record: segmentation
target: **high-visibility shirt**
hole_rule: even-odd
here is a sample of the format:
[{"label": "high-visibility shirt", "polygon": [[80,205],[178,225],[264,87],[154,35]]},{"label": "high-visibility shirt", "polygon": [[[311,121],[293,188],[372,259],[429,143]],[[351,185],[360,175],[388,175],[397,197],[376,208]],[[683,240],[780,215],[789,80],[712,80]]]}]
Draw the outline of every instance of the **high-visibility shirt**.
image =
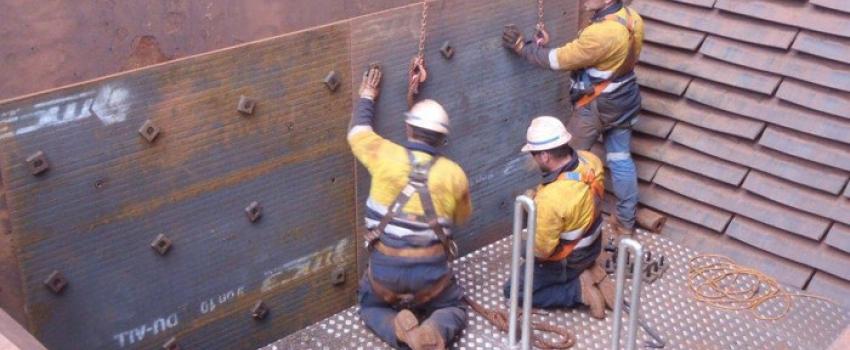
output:
[{"label": "high-visibility shirt", "polygon": [[[417,163],[426,163],[438,154],[434,148],[422,143],[407,143],[405,147],[388,140],[374,132],[370,127],[350,131],[348,138],[353,154],[371,174],[371,185],[367,204],[366,223],[369,228],[376,226],[408,182],[408,177],[411,171],[407,150],[412,150]],[[439,221],[446,229],[446,234],[450,233],[449,226],[463,224],[471,215],[472,207],[467,176],[458,164],[445,157],[439,157],[429,170],[428,187]],[[425,214],[417,192],[402,209],[402,217],[393,219],[386,228],[384,234],[394,235],[402,239],[409,236],[430,238],[434,242],[438,237],[421,219]]]},{"label": "high-visibility shirt", "polygon": [[599,202],[604,194],[604,169],[601,160],[592,153],[585,151],[576,151],[571,162],[561,170],[548,175],[543,184],[538,186],[534,199],[537,210],[537,227],[535,237],[535,257],[547,260],[561,260],[568,257],[593,226],[599,215]]},{"label": "high-visibility shirt", "polygon": [[630,8],[626,11],[626,7],[620,5],[620,9],[611,14],[599,13],[591,24],[581,31],[576,39],[559,48],[549,51],[550,66],[554,69],[573,70],[586,69],[589,75],[596,80],[604,80],[610,78],[617,69],[625,62],[628,55],[631,40],[629,30],[622,24],[615,20],[605,17],[612,15],[627,21],[630,17],[634,24],[634,31],[636,50],[638,56],[642,48],[644,33],[644,24],[642,19],[636,11]]}]

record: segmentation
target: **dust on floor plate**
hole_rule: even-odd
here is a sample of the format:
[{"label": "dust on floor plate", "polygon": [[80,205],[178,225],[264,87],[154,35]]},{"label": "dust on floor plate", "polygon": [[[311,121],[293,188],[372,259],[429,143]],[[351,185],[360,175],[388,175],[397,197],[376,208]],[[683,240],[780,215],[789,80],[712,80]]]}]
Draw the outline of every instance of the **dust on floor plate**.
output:
[{"label": "dust on floor plate", "polygon": [[[792,311],[779,321],[760,321],[747,312],[717,310],[692,299],[687,286],[687,261],[699,253],[658,235],[640,231],[636,238],[654,254],[664,254],[671,266],[660,279],[650,284],[644,284],[641,301],[641,317],[660,334],[666,343],[665,349],[826,349],[850,321],[850,310],[817,299],[801,298],[795,300]],[[261,350],[298,349],[391,349],[364,327],[357,314],[358,310],[355,306],[266,346]],[[503,283],[509,278],[510,252],[510,241],[508,237],[483,248],[458,260],[455,267],[459,280],[468,294],[488,308],[504,308],[507,304],[501,293]],[[609,349],[612,331],[612,313],[604,320],[593,320],[584,309],[549,311],[534,316],[534,320],[556,325],[566,325],[577,337],[576,349]],[[461,350],[505,348],[506,334],[499,331],[481,316],[470,311],[469,326],[453,347]],[[779,314],[784,305],[777,301],[763,304],[760,310],[767,314]],[[638,333],[638,348],[650,337],[640,329]]]}]

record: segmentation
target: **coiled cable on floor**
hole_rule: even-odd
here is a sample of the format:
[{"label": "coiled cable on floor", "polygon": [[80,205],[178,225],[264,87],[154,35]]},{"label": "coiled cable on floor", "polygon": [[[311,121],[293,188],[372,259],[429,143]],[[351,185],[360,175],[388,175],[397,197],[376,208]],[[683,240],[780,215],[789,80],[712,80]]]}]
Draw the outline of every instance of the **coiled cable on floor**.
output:
[{"label": "coiled cable on floor", "polygon": [[[787,316],[793,307],[795,298],[811,298],[835,304],[835,302],[823,297],[802,293],[795,293],[789,292],[782,288],[776,279],[752,268],[739,265],[729,257],[718,255],[707,254],[695,256],[688,261],[688,270],[687,283],[694,299],[717,309],[748,311],[756,318],[762,320],[779,320]],[[764,311],[764,306],[770,301],[779,302],[783,305],[778,314],[769,314]]]},{"label": "coiled cable on floor", "polygon": [[[545,350],[553,350],[568,349],[575,345],[576,341],[576,337],[567,328],[536,322],[532,322],[532,329],[538,331],[556,334],[560,336],[560,341],[548,341],[537,335],[532,334],[532,339],[534,347]],[[504,332],[508,332],[508,312],[505,310],[491,310],[476,302],[468,296],[463,298],[475,312],[479,314],[500,330]]]}]

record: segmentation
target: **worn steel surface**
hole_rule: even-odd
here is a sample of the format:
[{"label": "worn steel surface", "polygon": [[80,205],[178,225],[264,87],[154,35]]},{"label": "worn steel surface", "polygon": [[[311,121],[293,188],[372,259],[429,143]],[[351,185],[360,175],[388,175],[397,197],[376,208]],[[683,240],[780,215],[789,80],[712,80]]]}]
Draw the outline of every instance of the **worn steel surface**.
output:
[{"label": "worn steel surface", "polygon": [[[565,118],[570,115],[569,102],[561,99],[567,95],[568,76],[533,67],[502,47],[500,38],[504,25],[514,22],[530,36],[536,19],[537,8],[535,1],[483,0],[430,1],[425,57],[429,77],[420,90],[419,99],[430,98],[442,103],[450,115],[452,132],[444,149],[446,155],[461,165],[469,177],[474,211],[472,221],[455,232],[462,255],[495,240],[509,227],[511,204],[514,197],[537,182],[539,175],[530,158],[519,153],[529,121],[535,116],[550,115]],[[407,73],[409,62],[417,52],[422,7],[418,4],[390,12],[358,18],[352,21],[352,76],[359,76],[371,62],[380,63],[384,69],[384,83],[377,107],[376,130],[396,142],[404,139],[403,113],[406,109]],[[560,44],[575,36],[578,20],[578,1],[545,2],[546,26],[552,37],[553,45]],[[364,168],[358,166],[358,206],[363,204],[368,194],[369,178]],[[448,40],[456,51],[451,59],[444,58],[439,49]],[[365,267],[365,255],[358,264]]]},{"label": "worn steel surface", "polygon": [[5,0],[0,3],[0,77],[0,100],[95,78],[176,58],[203,53],[209,51],[410,4],[413,0],[190,0],[144,0],[126,1],[104,0],[69,0],[47,1]]},{"label": "worn steel surface", "polygon": [[[29,329],[50,349],[158,348],[173,336],[182,348],[227,349],[259,346],[350,305],[355,279],[353,161],[344,138],[350,111],[349,25],[342,23],[175,62],[3,104],[0,109],[0,157],[14,245],[23,278]],[[40,149],[51,165],[47,172],[33,177],[24,159]],[[60,271],[69,284],[55,295],[42,282],[54,271]],[[252,319],[251,307],[260,299],[270,308],[268,318],[259,322]],[[332,69],[343,83],[336,92],[329,92],[320,81]],[[150,244],[160,233],[170,238],[173,246],[162,256]],[[139,127],[148,120],[161,130],[150,144],[139,133]],[[254,200],[263,207],[262,216],[253,224],[243,211]],[[243,94],[257,101],[251,116],[236,111]],[[332,287],[331,272],[342,266],[349,282]]]},{"label": "worn steel surface", "polygon": [[19,323],[26,324],[26,319],[24,307],[24,296],[19,269],[18,261],[15,255],[13,246],[7,206],[5,198],[5,191],[3,187],[2,175],[0,175],[0,309],[4,310],[14,319]]},{"label": "worn steel surface", "polygon": [[[787,317],[777,321],[759,321],[747,312],[725,311],[714,309],[691,298],[686,284],[687,261],[699,253],[658,235],[639,230],[638,238],[653,254],[662,253],[671,264],[663,276],[655,282],[644,286],[641,302],[641,317],[657,331],[667,344],[666,349],[825,349],[850,322],[850,310],[834,304],[814,299],[797,299]],[[267,346],[262,350],[299,349],[387,349],[386,345],[367,330],[357,316],[357,308],[353,307]],[[461,284],[474,299],[489,308],[505,308],[506,300],[502,295],[502,284],[509,278],[510,250],[510,239],[506,238],[460,259],[456,266]],[[610,315],[603,321],[591,318],[586,310],[545,311],[540,315],[535,315],[534,320],[552,325],[566,326],[577,335],[576,349],[609,349],[613,321]],[[455,349],[504,349],[507,335],[499,331],[478,314],[471,313],[468,327],[456,345]],[[784,307],[781,302],[767,302],[759,311],[776,316]],[[644,330],[638,330],[638,344],[650,339]]]}]

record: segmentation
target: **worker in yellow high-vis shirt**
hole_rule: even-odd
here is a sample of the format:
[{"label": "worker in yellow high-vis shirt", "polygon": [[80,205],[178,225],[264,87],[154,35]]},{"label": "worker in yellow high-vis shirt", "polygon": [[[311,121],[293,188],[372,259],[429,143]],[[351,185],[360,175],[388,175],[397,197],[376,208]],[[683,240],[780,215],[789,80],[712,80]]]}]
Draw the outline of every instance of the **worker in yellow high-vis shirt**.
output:
[{"label": "worker in yellow high-vis shirt", "polygon": [[381,78],[381,69],[372,66],[364,76],[360,91],[360,98],[353,113],[348,140],[355,156],[371,174],[371,187],[366,206],[367,245],[370,251],[369,266],[359,284],[358,295],[361,317],[368,328],[394,348],[408,346],[413,349],[445,349],[467,324],[466,304],[462,302],[463,290],[456,282],[448,261],[459,253],[451,235],[452,226],[465,222],[472,213],[468,179],[459,165],[440,154],[437,148],[449,133],[449,118],[442,106],[433,100],[425,100],[415,104],[406,115],[407,142],[400,145],[383,138],[372,129],[372,121]]},{"label": "worker in yellow high-vis shirt", "polygon": [[[542,183],[536,189],[533,194],[537,214],[536,218],[537,228],[534,240],[534,261],[524,262],[535,264],[533,279],[533,306],[541,308],[569,308],[584,304],[590,307],[591,315],[596,318],[603,318],[606,302],[610,308],[614,294],[614,287],[604,270],[595,263],[602,250],[600,202],[604,192],[604,169],[600,160],[590,152],[574,150],[568,143],[572,137],[560,120],[550,116],[534,118],[527,132],[527,142],[521,151],[529,152],[543,173]],[[509,281],[504,288],[505,297],[509,297],[510,285]]]},{"label": "worker in yellow high-vis shirt", "polygon": [[572,98],[574,105],[574,114],[566,128],[574,135],[572,146],[580,150],[589,150],[601,133],[606,151],[606,162],[612,177],[613,191],[618,200],[616,215],[612,215],[612,227],[616,235],[633,233],[638,196],[636,169],[630,153],[631,127],[636,122],[641,103],[639,89],[633,69],[641,52],[644,33],[643,20],[637,12],[623,5],[622,0],[585,0],[585,9],[594,12],[590,25],[583,29],[576,39],[559,48],[549,49],[525,40],[521,32],[514,26],[507,26],[502,36],[504,45],[531,63],[553,70],[568,70],[573,72]]}]

